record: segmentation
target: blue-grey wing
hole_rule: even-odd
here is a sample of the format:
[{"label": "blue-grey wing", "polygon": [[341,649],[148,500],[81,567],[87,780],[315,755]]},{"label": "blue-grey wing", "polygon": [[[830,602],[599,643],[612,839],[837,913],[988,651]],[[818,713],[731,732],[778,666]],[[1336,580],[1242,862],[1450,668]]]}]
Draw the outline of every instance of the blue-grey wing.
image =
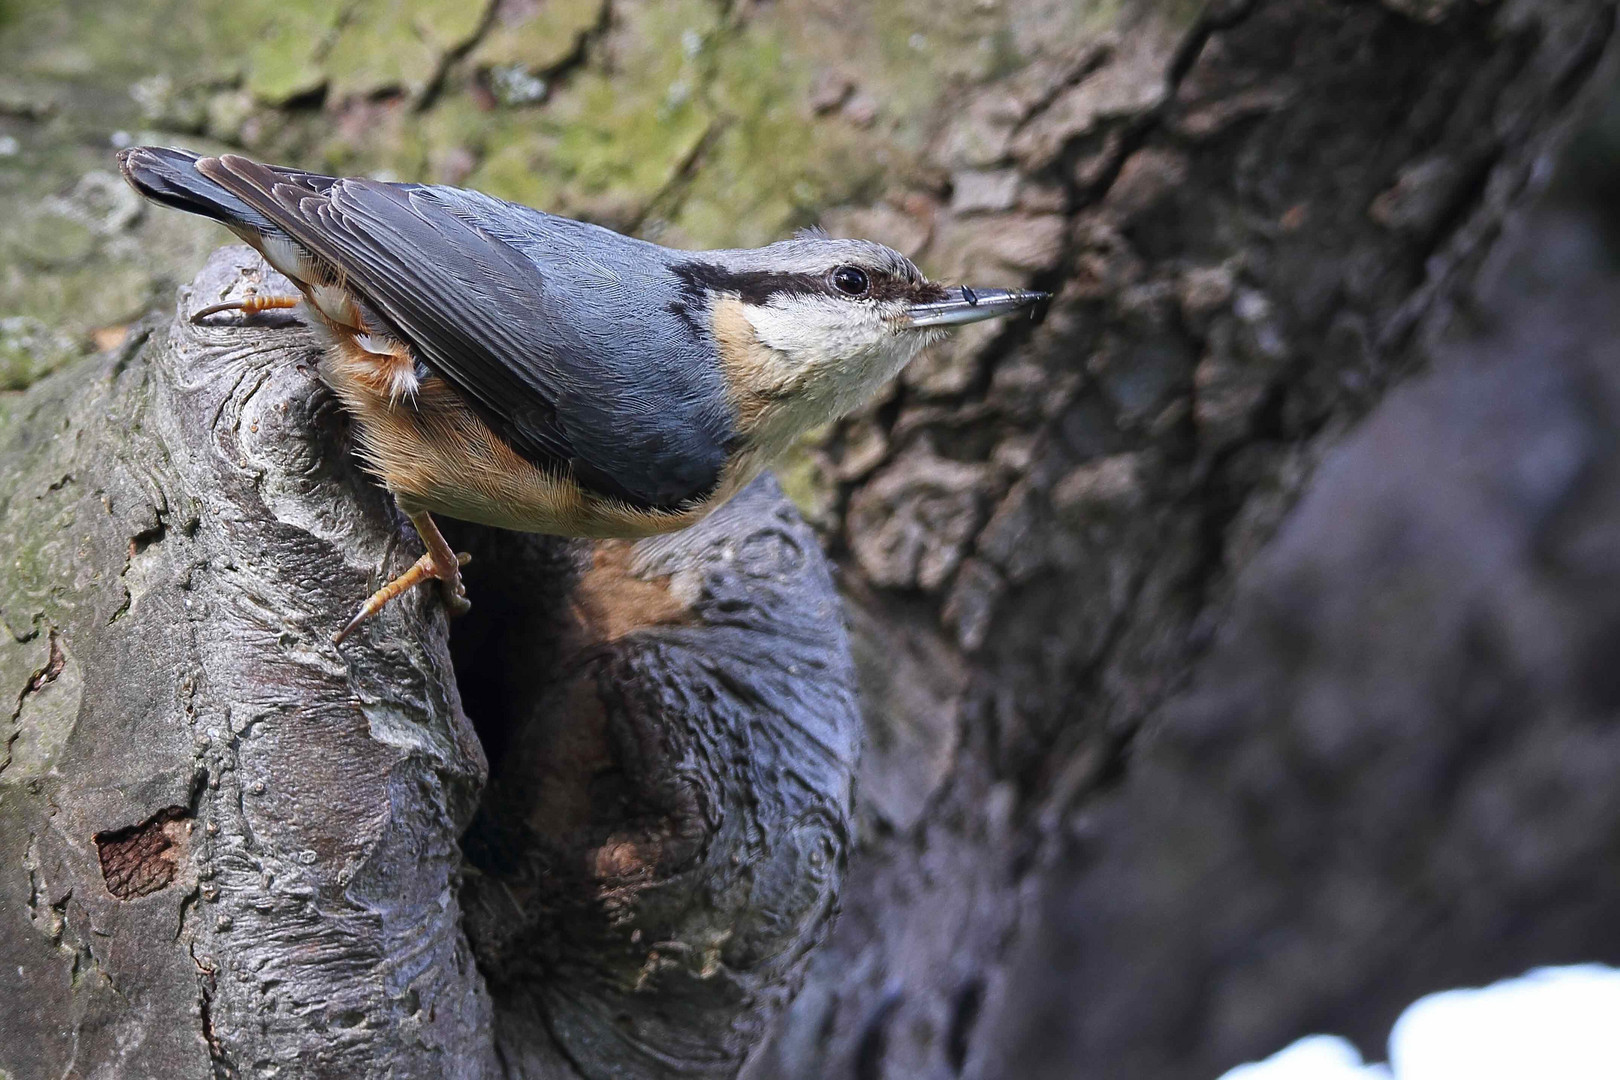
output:
[{"label": "blue-grey wing", "polygon": [[584,487],[642,507],[672,508],[702,497],[717,486],[733,436],[732,415],[719,370],[687,326],[668,310],[656,247],[464,191],[295,173],[230,156],[198,163],[202,170],[325,261],[411,345],[420,360],[456,388],[500,437],[541,468],[569,471]]}]

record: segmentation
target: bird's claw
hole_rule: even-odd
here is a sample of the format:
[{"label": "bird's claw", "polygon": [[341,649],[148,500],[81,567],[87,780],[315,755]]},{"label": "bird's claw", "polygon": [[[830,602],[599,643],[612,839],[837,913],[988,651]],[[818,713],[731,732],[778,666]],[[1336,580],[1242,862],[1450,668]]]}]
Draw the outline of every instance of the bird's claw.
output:
[{"label": "bird's claw", "polygon": [[448,568],[437,565],[430,551],[424,554],[405,572],[387,583],[368,598],[355,615],[332,639],[334,644],[339,644],[364,622],[377,614],[390,602],[407,592],[414,586],[430,579],[438,579],[449,614],[453,617],[465,614],[471,607],[461,580],[460,568],[470,562],[471,556],[465,552],[456,554],[454,565]]}]

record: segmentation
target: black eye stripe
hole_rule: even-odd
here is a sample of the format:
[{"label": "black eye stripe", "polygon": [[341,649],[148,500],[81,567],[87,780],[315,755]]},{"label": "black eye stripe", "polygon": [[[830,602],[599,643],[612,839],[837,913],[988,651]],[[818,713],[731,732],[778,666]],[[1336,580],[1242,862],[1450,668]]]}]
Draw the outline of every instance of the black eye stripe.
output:
[{"label": "black eye stripe", "polygon": [[[706,293],[734,293],[745,303],[762,305],[779,295],[827,295],[848,299],[833,283],[831,274],[763,271],[735,271],[707,263],[693,261],[674,265],[671,269],[681,282],[683,289],[695,299]],[[900,299],[912,303],[926,303],[945,299],[945,290],[934,283],[867,267],[859,267],[868,277],[867,297],[876,300]]]}]

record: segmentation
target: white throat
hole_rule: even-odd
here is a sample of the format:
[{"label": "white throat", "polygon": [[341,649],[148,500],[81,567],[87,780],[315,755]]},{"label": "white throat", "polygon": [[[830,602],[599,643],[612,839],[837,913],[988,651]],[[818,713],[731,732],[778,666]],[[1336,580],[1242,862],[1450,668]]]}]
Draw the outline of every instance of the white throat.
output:
[{"label": "white throat", "polygon": [[814,423],[834,420],[857,408],[909,363],[930,339],[927,334],[895,329],[876,305],[851,303],[815,296],[785,296],[763,305],[744,305],[744,312],[758,342],[775,354],[785,389],[821,415]]}]

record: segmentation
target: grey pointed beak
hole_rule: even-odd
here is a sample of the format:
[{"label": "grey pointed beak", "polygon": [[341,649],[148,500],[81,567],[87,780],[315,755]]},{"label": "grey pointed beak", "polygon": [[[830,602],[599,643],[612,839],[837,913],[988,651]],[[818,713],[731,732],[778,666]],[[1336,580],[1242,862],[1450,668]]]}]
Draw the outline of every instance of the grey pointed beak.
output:
[{"label": "grey pointed beak", "polygon": [[985,320],[1022,311],[1050,298],[1050,293],[1026,290],[975,289],[967,287],[951,287],[943,300],[913,305],[907,310],[907,327],[914,328],[953,326]]}]

